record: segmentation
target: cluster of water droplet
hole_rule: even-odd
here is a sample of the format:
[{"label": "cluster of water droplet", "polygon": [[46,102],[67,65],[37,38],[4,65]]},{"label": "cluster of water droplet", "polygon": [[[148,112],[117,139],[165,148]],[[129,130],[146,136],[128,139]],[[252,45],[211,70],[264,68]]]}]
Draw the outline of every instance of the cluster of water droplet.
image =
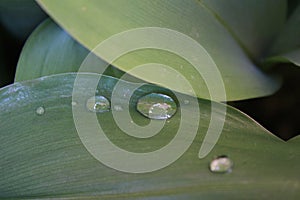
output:
[{"label": "cluster of water droplet", "polygon": [[[137,111],[141,113],[144,116],[151,119],[159,119],[163,120],[171,118],[175,114],[177,110],[177,106],[174,100],[169,96],[164,94],[156,93],[152,93],[144,96],[138,100],[137,107]],[[90,98],[86,101],[86,107],[89,111],[97,113],[102,113],[110,111],[111,107],[110,102],[105,96],[97,95]],[[41,106],[36,109],[36,115],[43,115],[45,112],[45,108]],[[122,106],[118,105],[114,105],[113,109],[117,111],[123,111]],[[76,107],[77,102],[72,101],[71,105]]]},{"label": "cluster of water droplet", "polygon": [[[152,93],[144,96],[138,100],[137,107],[136,106],[137,111],[141,113],[144,116],[151,119],[160,119],[162,120],[171,118],[176,112],[177,108],[177,106],[174,100],[170,97],[168,95],[156,93]],[[111,108],[109,100],[106,97],[102,96],[95,96],[87,100],[86,105],[87,109],[92,112],[101,113],[109,111]],[[117,111],[123,111],[123,107],[119,105],[115,105],[114,104],[113,109]]]},{"label": "cluster of water droplet", "polygon": [[[136,108],[138,112],[139,112],[144,116],[151,119],[164,120],[169,119],[175,114],[177,110],[177,106],[174,100],[169,96],[164,94],[156,93],[151,93],[144,96],[138,100]],[[108,112],[111,108],[110,102],[105,96],[97,95],[90,98],[86,101],[86,105],[87,109],[91,112],[100,113]],[[225,156],[218,156],[210,162],[209,168],[211,172],[216,173],[228,173],[232,171],[233,164],[232,160]],[[36,109],[36,114],[40,116],[45,114],[45,107],[41,106]],[[122,106],[116,105],[112,108],[117,111],[123,111]],[[77,102],[72,101],[71,105],[76,107]],[[189,100],[185,100],[183,104],[189,104]]]}]

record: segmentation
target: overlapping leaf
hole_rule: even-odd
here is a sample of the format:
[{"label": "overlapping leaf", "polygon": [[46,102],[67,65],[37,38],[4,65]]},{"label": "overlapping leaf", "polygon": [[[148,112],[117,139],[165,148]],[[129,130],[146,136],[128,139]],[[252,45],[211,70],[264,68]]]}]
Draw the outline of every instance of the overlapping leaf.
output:
[{"label": "overlapping leaf", "polygon": [[88,72],[98,72],[96,71],[102,68],[105,74],[116,77],[120,77],[124,73],[111,66],[99,58],[93,55],[91,55],[89,51],[73,39],[69,35],[50,19],[47,19],[33,32],[26,42],[24,46],[18,62],[18,64],[15,76],[15,81],[20,81],[29,80],[45,76],[70,72],[77,72],[84,61],[87,57],[89,55],[89,58],[93,57],[95,69],[92,69]]},{"label": "overlapping leaf", "polygon": [[[145,1],[147,0],[137,1],[133,0],[129,1],[65,1],[63,5],[56,1],[40,0],[39,3],[50,15],[55,20],[77,40],[90,50],[94,49],[98,44],[115,34],[137,28],[148,27],[159,27],[171,29],[182,33],[192,38],[202,45],[213,59],[222,75],[227,94],[227,100],[233,100],[244,99],[267,95],[273,93],[278,88],[278,84],[259,70],[247,55],[226,26],[207,8],[203,2],[194,0],[190,1]],[[196,91],[196,95],[201,98],[211,98],[208,94],[204,79],[183,59],[178,59],[178,56],[168,54],[168,53],[156,50],[146,50],[144,51],[132,52],[120,58],[114,65],[124,71],[129,71],[136,66],[151,62],[155,62],[167,65],[178,71],[187,77]],[[162,77],[158,81],[156,71],[149,75],[149,69],[147,73],[130,72],[132,75],[150,82],[154,82],[168,88],[190,94],[177,84],[178,80],[173,77]],[[276,4],[272,4],[267,11],[273,13],[278,10],[281,14],[278,15],[279,22],[282,22],[282,15],[284,8]],[[277,28],[272,25],[267,34],[265,27],[260,31],[263,35],[257,38],[264,38],[273,34]],[[124,41],[121,43],[110,46],[114,49],[107,49],[108,53],[120,49],[125,45]],[[241,39],[249,37],[244,36],[240,39],[246,47],[252,40]],[[94,52],[105,60],[109,59],[105,53]],[[249,8],[242,2],[237,2],[244,10]],[[183,41],[178,41],[178,49],[184,46]],[[216,76],[212,73],[205,78],[212,79]],[[255,21],[251,21],[251,26],[254,26]],[[196,80],[190,77],[197,75]],[[173,80],[166,83],[165,79]],[[263,43],[260,49],[267,44]],[[250,3],[251,6],[258,6]],[[220,88],[213,88],[214,91]],[[193,53],[193,48],[189,50]],[[204,67],[208,67],[204,62]],[[183,65],[184,70],[180,70]],[[152,77],[156,77],[155,82]],[[255,49],[248,47],[253,51]]]},{"label": "overlapping leaf", "polygon": [[300,33],[300,5],[298,5],[291,16],[288,20],[286,24],[283,28],[280,35],[278,37],[269,53],[271,57],[271,58],[267,59],[268,62],[291,62],[298,66],[300,66],[300,41],[299,37]]},{"label": "overlapping leaf", "polygon": [[287,1],[283,0],[264,1],[258,0],[253,0],[240,2],[236,0],[220,1],[222,0],[202,0],[203,4],[214,13],[217,17],[231,33],[252,59],[259,61],[267,52],[272,45],[276,37],[283,27],[286,19]]}]

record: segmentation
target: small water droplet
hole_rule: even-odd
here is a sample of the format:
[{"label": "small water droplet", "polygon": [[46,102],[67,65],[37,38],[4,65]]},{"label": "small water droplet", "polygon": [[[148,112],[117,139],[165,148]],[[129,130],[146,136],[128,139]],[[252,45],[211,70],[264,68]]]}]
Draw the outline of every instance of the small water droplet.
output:
[{"label": "small water droplet", "polygon": [[130,89],[126,89],[124,92],[123,96],[125,97],[129,97],[131,94],[131,90]]},{"label": "small water droplet", "polygon": [[172,98],[166,95],[157,93],[151,93],[139,99],[137,106],[137,110],[142,114],[147,117],[151,119],[168,119],[172,117],[176,112],[177,108],[176,104]]},{"label": "small water droplet", "polygon": [[45,112],[45,108],[41,106],[42,107],[38,107],[36,110],[36,114],[39,115],[43,115]]},{"label": "small water droplet", "polygon": [[77,104],[77,102],[73,101],[71,103],[72,106],[76,106]]},{"label": "small water droplet", "polygon": [[123,111],[123,107],[120,105],[114,105],[114,110],[117,111]]},{"label": "small water droplet", "polygon": [[209,167],[210,167],[210,171],[214,173],[230,173],[232,170],[233,165],[233,161],[226,156],[218,156],[218,157],[212,160]]},{"label": "small water droplet", "polygon": [[94,112],[100,113],[109,111],[110,109],[110,103],[108,99],[106,97],[102,96],[96,96],[92,97],[87,100],[86,107],[87,107],[89,111]]},{"label": "small water droplet", "polygon": [[190,103],[190,101],[188,100],[184,100],[184,104],[186,105]]}]

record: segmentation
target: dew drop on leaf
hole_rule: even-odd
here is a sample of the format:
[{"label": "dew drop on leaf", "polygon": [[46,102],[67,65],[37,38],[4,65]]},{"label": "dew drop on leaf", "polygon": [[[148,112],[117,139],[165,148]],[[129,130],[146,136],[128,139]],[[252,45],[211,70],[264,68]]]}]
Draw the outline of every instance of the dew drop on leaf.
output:
[{"label": "dew drop on leaf", "polygon": [[137,105],[137,110],[143,115],[151,119],[158,119],[162,120],[171,118],[176,112],[177,110],[177,106],[173,99],[167,95],[163,94],[156,93],[152,93],[147,95],[146,95],[139,99]]},{"label": "dew drop on leaf", "polygon": [[36,114],[39,115],[43,115],[45,112],[45,108],[41,106],[42,107],[38,107],[36,110]]},{"label": "dew drop on leaf", "polygon": [[102,96],[98,95],[100,96],[94,96],[88,99],[86,103],[86,106],[88,110],[92,112],[101,113],[106,112],[110,110],[110,103],[108,99],[106,97]]},{"label": "dew drop on leaf", "polygon": [[230,173],[232,171],[233,163],[231,159],[230,159],[226,156],[218,156],[218,157],[212,160],[209,167],[210,167],[210,171],[214,173]]},{"label": "dew drop on leaf", "polygon": [[123,107],[120,105],[114,105],[113,107],[115,111],[123,111]]},{"label": "dew drop on leaf", "polygon": [[184,104],[187,105],[191,102],[188,100],[184,100]]}]

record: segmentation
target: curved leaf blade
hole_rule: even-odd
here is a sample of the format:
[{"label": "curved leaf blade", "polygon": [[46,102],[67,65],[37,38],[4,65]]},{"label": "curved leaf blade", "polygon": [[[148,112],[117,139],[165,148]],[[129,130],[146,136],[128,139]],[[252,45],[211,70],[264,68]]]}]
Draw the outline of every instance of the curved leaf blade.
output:
[{"label": "curved leaf blade", "polygon": [[[284,142],[272,135],[247,116],[229,106],[223,132],[215,148],[206,158],[202,159],[197,158],[198,151],[209,122],[210,108],[210,101],[199,100],[201,115],[198,134],[192,145],[182,157],[170,166],[155,172],[143,174],[134,174],[122,173],[106,167],[92,157],[82,145],[75,127],[72,115],[71,95],[76,74],[63,74],[15,84],[4,88],[0,90],[0,139],[1,143],[0,154],[1,165],[0,176],[0,198],[69,198],[88,199],[92,198],[111,199],[121,199],[180,198],[197,199],[201,198],[214,199],[221,196],[226,199],[241,198],[241,192],[245,197],[262,198],[298,198],[300,194],[298,174],[299,164],[299,138],[295,138],[289,142]],[[171,139],[180,120],[180,113],[176,114],[165,127],[161,135],[148,141],[133,140],[120,131],[112,119],[111,114],[107,112],[97,116],[101,125],[109,124],[106,134],[118,145],[125,149],[131,149],[134,143],[143,151],[147,151],[152,146],[159,148]],[[214,156],[226,154],[234,161],[233,173],[227,174],[212,174],[208,168],[209,163]],[[103,77],[103,81],[99,83],[99,89],[103,95],[109,96],[118,80],[123,86],[129,86],[131,83],[109,77]],[[139,89],[133,98],[137,98],[141,95],[156,91],[168,94],[168,90],[151,85]],[[132,117],[137,122],[146,124],[148,120],[135,111],[135,106],[131,105]],[[35,114],[36,107],[44,106],[46,112],[41,116]],[[189,105],[183,108],[193,114],[194,105]],[[87,79],[98,79],[98,75],[90,74]],[[274,193],[275,189],[281,193]],[[286,187],[282,187],[283,182]]]},{"label": "curved leaf blade", "polygon": [[299,66],[300,52],[299,53],[300,41],[299,37],[300,33],[300,5],[297,6],[297,7],[286,23],[277,39],[271,49],[269,53],[269,58],[266,59],[266,62],[273,62],[278,60],[280,62],[290,62],[294,64]]},{"label": "curved leaf blade", "polygon": [[[62,73],[73,72],[77,72],[81,64],[86,56],[88,55],[89,51],[83,47],[74,40],[51,20],[48,19],[40,25],[31,35],[27,41],[23,49],[19,59],[16,73],[15,78],[15,82],[34,79],[44,76],[52,75]],[[102,64],[99,58],[99,67],[107,65],[102,60]]]},{"label": "curved leaf blade", "polygon": [[292,63],[297,66],[300,66],[300,49],[296,49],[296,50],[286,53],[283,54],[278,56],[271,57],[265,60],[265,62],[267,65],[279,63]]},{"label": "curved leaf blade", "polygon": [[264,0],[263,1],[259,0],[242,1],[230,0],[225,1],[217,0],[202,0],[201,2],[211,10],[216,16],[232,34],[239,43],[252,59],[259,61],[263,57],[270,47],[272,43],[284,25],[286,19],[287,1],[283,0],[276,0],[272,1]]},{"label": "curved leaf blade", "polygon": [[[69,72],[77,72],[89,54],[89,59],[93,59],[93,65],[95,68],[90,67],[88,72],[98,72],[100,68],[107,75],[117,77],[121,77],[124,73],[94,55],[71,37],[62,29],[50,19],[47,19],[31,34],[24,46],[19,59],[15,76],[15,82],[35,79],[40,77]],[[135,78],[130,77],[132,81]]]},{"label": "curved leaf blade", "polygon": [[282,29],[281,33],[278,37],[273,46],[270,52],[271,55],[277,55],[281,53],[285,53],[293,50],[300,46],[300,41],[299,39],[300,29],[299,25],[300,21],[300,5],[298,5],[296,9],[295,9],[293,13],[287,21],[285,25]]},{"label": "curved leaf blade", "polygon": [[283,55],[283,57],[287,59],[294,64],[298,66],[300,66],[300,48],[298,49],[297,49],[291,52],[289,52]]},{"label": "curved leaf blade", "polygon": [[[215,62],[223,77],[224,84],[227,89],[227,99],[220,100],[235,100],[244,99],[267,95],[271,94],[279,88],[276,82],[259,70],[245,54],[241,48],[228,31],[202,4],[197,1],[157,1],[153,2],[145,1],[131,1],[127,2],[121,1],[67,1],[61,6],[58,1],[40,0],[39,3],[53,18],[77,40],[86,47],[91,50],[104,40],[115,34],[135,28],[148,27],[160,27],[167,28],[178,31],[191,37],[203,46],[211,56]],[[169,56],[158,51],[144,51],[137,54],[133,54],[120,60],[113,65],[126,72],[141,63],[145,64],[149,58],[157,59],[159,62],[168,60],[167,64],[177,70],[179,66],[185,66],[188,64],[173,56]],[[197,89],[197,96],[201,98],[211,99],[209,95],[202,91],[206,91],[206,86],[200,75],[196,81],[191,81],[193,86]],[[154,82],[166,87],[173,89],[174,82],[166,83],[162,80]],[[149,82],[154,81],[149,77],[131,72],[131,74]],[[104,54],[96,54],[105,60],[109,59]],[[196,70],[190,70],[189,76],[194,75]],[[122,47],[123,44],[117,44],[114,48]],[[177,87],[177,91],[188,93],[179,89]],[[164,59],[165,55],[168,59]]]}]

